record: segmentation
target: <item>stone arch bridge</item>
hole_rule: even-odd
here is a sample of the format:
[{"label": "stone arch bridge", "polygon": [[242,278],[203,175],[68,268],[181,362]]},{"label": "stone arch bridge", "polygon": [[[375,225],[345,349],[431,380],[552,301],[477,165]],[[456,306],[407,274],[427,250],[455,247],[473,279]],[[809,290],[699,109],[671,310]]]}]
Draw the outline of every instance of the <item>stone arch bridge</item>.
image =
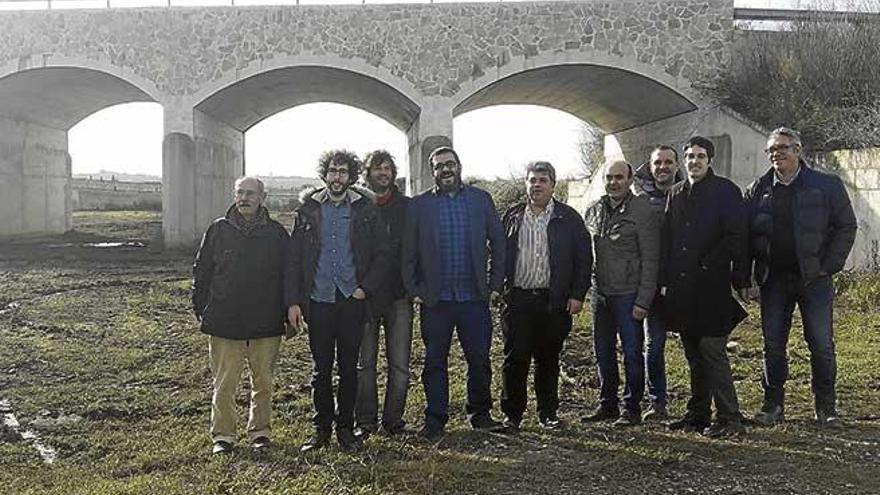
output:
[{"label": "stone arch bridge", "polygon": [[661,142],[680,142],[696,132],[717,138],[720,147],[715,166],[742,182],[755,174],[763,137],[754,126],[704,97],[695,88],[725,71],[733,44],[733,0],[586,0],[568,2],[122,9],[13,12],[0,12],[0,209],[0,235],[63,231],[70,228],[70,159],[67,150],[67,130],[94,111],[115,104],[138,101],[158,102],[164,109],[163,174],[163,232],[166,245],[190,245],[228,203],[232,180],[244,172],[244,132],[261,120],[290,107],[311,102],[337,102],[365,109],[391,122],[409,137],[410,190],[424,190],[431,180],[425,156],[436,145],[452,143],[452,117],[471,110],[498,104],[538,104],[566,111],[616,136],[627,159],[641,162],[648,147]]}]

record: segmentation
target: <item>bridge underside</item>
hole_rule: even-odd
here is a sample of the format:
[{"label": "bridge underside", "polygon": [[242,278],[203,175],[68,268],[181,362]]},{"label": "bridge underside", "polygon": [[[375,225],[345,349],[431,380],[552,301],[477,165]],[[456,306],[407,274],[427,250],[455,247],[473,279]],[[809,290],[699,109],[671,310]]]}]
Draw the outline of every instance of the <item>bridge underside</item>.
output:
[{"label": "bridge underside", "polygon": [[63,232],[71,228],[69,179],[70,175],[70,158],[67,147],[67,131],[80,120],[100,109],[120,103],[136,101],[153,101],[146,93],[114,76],[98,71],[68,67],[54,67],[21,71],[0,79],[0,192],[0,208],[5,218],[0,224],[0,236],[28,233]]},{"label": "bridge underside", "polygon": [[502,104],[537,104],[564,111],[595,125],[607,133],[613,134],[696,110],[697,106],[675,91],[660,83],[641,75],[625,70],[605,66],[582,64],[572,64],[533,69],[502,79],[470,96],[457,107],[455,113],[459,114],[484,107]]}]

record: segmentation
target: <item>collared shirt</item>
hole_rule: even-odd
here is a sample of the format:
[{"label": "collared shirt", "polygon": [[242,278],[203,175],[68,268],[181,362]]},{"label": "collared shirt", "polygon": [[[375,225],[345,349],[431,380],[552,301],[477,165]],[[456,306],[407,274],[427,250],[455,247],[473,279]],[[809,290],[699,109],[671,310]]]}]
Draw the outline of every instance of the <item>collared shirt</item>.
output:
[{"label": "collared shirt", "polygon": [[463,194],[459,192],[451,196],[446,193],[438,192],[439,212],[439,225],[438,234],[440,258],[441,280],[439,300],[463,302],[474,300],[477,294],[476,283],[471,264],[470,241],[469,235],[470,225],[466,200]]},{"label": "collared shirt", "polygon": [[332,303],[336,301],[336,292],[337,288],[345,297],[350,297],[357,287],[356,272],[351,242],[351,201],[361,195],[349,190],[344,200],[337,203],[330,200],[326,189],[312,197],[321,204],[320,251],[313,289],[310,295],[311,299],[318,302]]},{"label": "collared shirt", "polygon": [[783,181],[779,176],[778,172],[774,170],[772,181],[772,185],[775,186],[779,184],[786,186],[791,185],[797,178],[800,172],[801,167],[799,163],[795,172],[792,176],[788,181]]},{"label": "collared shirt", "polygon": [[549,222],[552,217],[555,201],[551,199],[543,212],[535,214],[527,204],[522,219],[518,236],[518,254],[516,262],[514,281],[514,286],[523,289],[543,289],[549,287],[550,275],[550,268],[548,234],[547,230]]}]

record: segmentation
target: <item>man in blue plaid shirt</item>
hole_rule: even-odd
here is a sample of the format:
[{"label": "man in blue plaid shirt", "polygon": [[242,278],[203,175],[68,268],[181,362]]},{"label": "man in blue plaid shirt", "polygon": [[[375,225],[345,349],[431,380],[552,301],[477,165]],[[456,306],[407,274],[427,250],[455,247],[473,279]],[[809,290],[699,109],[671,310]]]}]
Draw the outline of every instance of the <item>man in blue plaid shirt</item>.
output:
[{"label": "man in blue plaid shirt", "polygon": [[492,332],[489,301],[498,297],[503,282],[505,241],[503,229],[489,193],[461,184],[461,164],[455,151],[448,147],[439,147],[430,156],[436,187],[413,198],[408,214],[403,246],[403,281],[408,293],[420,307],[421,332],[426,351],[422,376],[426,397],[425,424],[420,434],[434,440],[442,435],[448,419],[448,371],[447,362],[453,330],[456,330],[468,365],[466,409],[472,428],[496,432],[504,427],[490,416],[492,404],[490,391],[491,371],[489,356]]}]

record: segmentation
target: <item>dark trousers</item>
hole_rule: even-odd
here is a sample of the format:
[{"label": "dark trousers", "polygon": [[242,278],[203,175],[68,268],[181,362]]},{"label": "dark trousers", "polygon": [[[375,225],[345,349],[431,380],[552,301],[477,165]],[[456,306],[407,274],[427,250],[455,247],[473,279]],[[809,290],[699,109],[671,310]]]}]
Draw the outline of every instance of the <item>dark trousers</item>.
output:
[{"label": "dark trousers", "polygon": [[[357,367],[358,355],[365,323],[365,301],[347,298],[338,293],[336,303],[310,302],[309,341],[314,367],[311,381],[315,411],[313,422],[317,430],[330,431],[335,420],[337,429],[354,429],[354,409],[357,390]],[[336,410],[334,415],[334,402],[332,380],[334,357],[334,350],[338,369],[339,380],[336,395]]]},{"label": "dark trousers", "polygon": [[617,409],[618,405],[618,389],[620,382],[617,355],[617,339],[619,335],[623,350],[625,374],[626,379],[624,387],[623,403],[626,410],[637,414],[641,412],[641,401],[644,394],[645,382],[645,362],[643,354],[644,333],[641,323],[632,317],[632,312],[635,302],[636,294],[616,296],[605,296],[594,291],[590,294],[593,317],[594,346],[598,367],[600,390],[600,407],[607,410]]},{"label": "dark trousers", "polygon": [[681,338],[689,368],[691,396],[687,404],[688,415],[700,421],[710,422],[712,417],[711,407],[714,400],[716,411],[716,419],[720,422],[741,421],[742,417],[739,408],[738,401],[726,349],[727,337],[699,337],[682,334]]},{"label": "dark trousers", "polygon": [[467,363],[467,394],[466,411],[470,419],[480,416],[488,416],[491,408],[491,397],[490,393],[491,371],[489,356],[491,341],[491,321],[488,303],[484,301],[454,302],[442,301],[433,306],[421,305],[420,317],[422,338],[425,346],[425,360],[422,378],[426,396],[425,421],[429,429],[442,429],[448,420],[448,357],[453,331],[457,330],[458,337]]},{"label": "dark trousers", "polygon": [[788,364],[787,347],[795,303],[799,307],[803,323],[803,331],[810,353],[812,385],[816,409],[833,413],[836,408],[835,384],[836,380],[836,358],[832,323],[833,289],[831,277],[822,277],[806,285],[798,274],[772,274],[761,288],[761,309],[764,344],[764,374],[763,381],[765,406],[784,405],[784,385],[788,377]]},{"label": "dark trousers", "polygon": [[645,332],[647,337],[646,352],[646,363],[648,395],[651,403],[667,404],[667,394],[665,361],[666,326],[660,311],[652,309],[648,316],[644,321]]},{"label": "dark trousers", "polygon": [[530,364],[533,358],[535,362],[534,385],[539,419],[556,418],[558,406],[559,357],[565,340],[571,330],[572,322],[571,316],[563,310],[551,311],[549,307],[549,294],[547,290],[526,290],[513,288],[511,292],[508,306],[503,313],[502,324],[504,343],[504,359],[502,369],[503,385],[501,409],[507,417],[517,422],[521,421],[527,402],[527,381]]}]

